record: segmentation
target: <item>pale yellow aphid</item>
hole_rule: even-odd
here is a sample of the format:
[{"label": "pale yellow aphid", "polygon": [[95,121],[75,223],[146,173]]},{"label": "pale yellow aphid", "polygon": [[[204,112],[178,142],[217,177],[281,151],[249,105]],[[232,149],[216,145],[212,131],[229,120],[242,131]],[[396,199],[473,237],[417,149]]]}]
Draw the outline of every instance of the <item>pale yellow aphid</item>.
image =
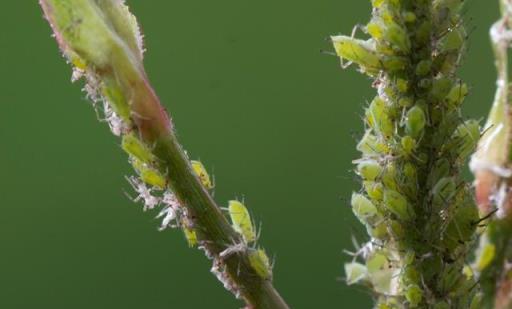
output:
[{"label": "pale yellow aphid", "polygon": [[198,243],[197,236],[196,232],[192,229],[185,227],[183,227],[183,231],[189,247],[195,247],[197,244]]},{"label": "pale yellow aphid", "polygon": [[165,189],[167,185],[167,182],[164,176],[162,175],[156,170],[152,168],[138,159],[132,156],[131,161],[132,165],[139,175],[142,180],[147,184],[161,189]]},{"label": "pale yellow aphid", "polygon": [[241,234],[246,243],[254,242],[256,239],[256,233],[249,213],[247,209],[241,202],[232,199],[229,203],[228,209],[233,226],[234,230],[240,234]]},{"label": "pale yellow aphid", "polygon": [[272,275],[272,268],[268,257],[263,249],[251,249],[248,253],[249,262],[251,266],[258,275],[262,278],[266,280],[271,279]]},{"label": "pale yellow aphid", "polygon": [[199,178],[201,182],[206,189],[213,189],[213,184],[209,175],[206,170],[204,166],[200,161],[196,161],[192,160],[191,163],[193,169],[196,174]]},{"label": "pale yellow aphid", "polygon": [[124,151],[131,155],[139,160],[144,163],[150,163],[154,161],[154,157],[153,155],[146,145],[143,144],[133,133],[129,133],[124,135],[122,139],[122,147]]}]

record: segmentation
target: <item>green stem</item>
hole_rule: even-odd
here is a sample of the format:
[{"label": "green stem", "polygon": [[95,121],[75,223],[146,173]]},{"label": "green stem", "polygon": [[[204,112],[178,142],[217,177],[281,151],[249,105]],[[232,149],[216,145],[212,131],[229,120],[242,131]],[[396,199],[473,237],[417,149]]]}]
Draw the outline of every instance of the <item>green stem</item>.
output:
[{"label": "green stem", "polygon": [[[262,275],[254,261],[254,249],[249,248],[243,238],[228,221],[192,168],[190,161],[178,141],[174,132],[172,123],[151,86],[143,67],[139,33],[135,19],[120,0],[40,0],[41,5],[63,52],[78,69],[85,71],[91,80],[95,80],[104,99],[122,120],[124,129],[122,134],[126,136],[135,136],[144,145],[136,150],[142,158],[150,158],[142,163],[156,171],[165,178],[166,185],[177,198],[182,208],[181,212],[196,234],[200,246],[213,261],[212,271],[217,275],[226,288],[245,301],[249,308],[287,309],[287,305],[273,286],[269,277]],[[232,254],[224,254],[230,250]]]}]

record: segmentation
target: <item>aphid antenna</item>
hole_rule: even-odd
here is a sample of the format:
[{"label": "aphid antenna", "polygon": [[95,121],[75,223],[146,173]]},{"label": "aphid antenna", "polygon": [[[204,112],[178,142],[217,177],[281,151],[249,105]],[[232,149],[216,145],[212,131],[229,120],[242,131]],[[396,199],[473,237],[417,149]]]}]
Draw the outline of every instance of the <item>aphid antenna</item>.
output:
[{"label": "aphid antenna", "polygon": [[332,56],[337,56],[337,54],[331,51],[323,50],[325,49],[321,49],[318,51],[322,54]]},{"label": "aphid antenna", "polygon": [[473,224],[477,225],[484,221],[485,221],[489,219],[495,215],[499,210],[499,208],[495,208],[483,217],[481,218],[477,221],[473,223]]},{"label": "aphid antenna", "polygon": [[360,31],[366,34],[367,34],[366,27],[365,25],[361,24],[356,24],[353,28],[351,34],[351,39],[354,39],[357,32],[357,30],[362,30]]}]

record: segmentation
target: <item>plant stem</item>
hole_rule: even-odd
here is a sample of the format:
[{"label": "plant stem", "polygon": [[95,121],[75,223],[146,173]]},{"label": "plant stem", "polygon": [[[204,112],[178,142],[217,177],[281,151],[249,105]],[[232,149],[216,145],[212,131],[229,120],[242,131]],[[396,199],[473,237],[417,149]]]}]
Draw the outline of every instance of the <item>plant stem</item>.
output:
[{"label": "plant stem", "polygon": [[490,217],[485,223],[485,229],[481,237],[476,260],[473,267],[480,280],[483,293],[483,308],[509,308],[512,304],[512,269],[509,264],[512,259],[512,183],[511,178],[512,174],[510,152],[512,146],[511,139],[510,81],[509,77],[510,71],[509,56],[512,39],[512,0],[500,0],[501,18],[491,27],[490,34],[495,57],[495,63],[497,71],[497,88],[493,104],[486,124],[485,133],[481,138],[477,152],[473,155],[470,166],[475,176],[477,202],[482,214]]},{"label": "plant stem", "polygon": [[377,301],[376,308],[466,308],[479,302],[475,292],[476,280],[464,272],[465,261],[472,246],[479,217],[469,186],[464,180],[461,173],[466,160],[475,147],[480,134],[478,122],[471,120],[464,120],[461,115],[461,106],[469,88],[455,75],[465,51],[466,33],[460,13],[462,0],[372,0],[372,20],[361,30],[371,37],[365,40],[347,36],[333,36],[332,41],[339,57],[357,65],[361,71],[374,79],[373,85],[378,93],[365,109],[365,133],[357,147],[362,157],[356,161],[358,175],[362,178],[363,190],[352,195],[352,210],[367,229],[370,240],[345,267],[349,284],[361,283],[371,288]]},{"label": "plant stem", "polygon": [[[264,278],[255,269],[254,263],[250,259],[252,250],[244,242],[241,235],[235,231],[213,199],[205,186],[193,170],[189,159],[179,143],[174,132],[172,123],[150,84],[143,67],[141,39],[135,19],[120,0],[40,0],[41,5],[62,50],[67,58],[81,71],[85,72],[90,82],[94,82],[106,103],[122,121],[121,136],[135,136],[143,145],[134,152],[144,158],[151,158],[142,163],[145,167],[157,170],[165,179],[166,185],[176,197],[181,207],[180,212],[197,235],[199,245],[214,262],[212,270],[219,278],[226,288],[245,301],[248,308],[261,308],[282,309],[289,308],[273,286],[270,278]],[[240,244],[242,249],[224,255],[220,254]]]}]

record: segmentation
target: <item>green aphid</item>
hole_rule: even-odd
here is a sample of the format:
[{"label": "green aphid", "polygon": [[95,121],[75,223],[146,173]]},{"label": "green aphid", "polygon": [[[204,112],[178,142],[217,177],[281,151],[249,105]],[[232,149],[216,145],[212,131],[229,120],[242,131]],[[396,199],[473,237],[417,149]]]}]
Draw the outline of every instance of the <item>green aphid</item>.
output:
[{"label": "green aphid", "polygon": [[379,8],[387,1],[385,0],[372,0],[372,7],[375,8]]},{"label": "green aphid", "polygon": [[249,249],[248,254],[249,263],[253,269],[262,279],[266,280],[270,280],[272,277],[272,269],[269,258],[266,253],[263,249]]},{"label": "green aphid", "polygon": [[351,285],[359,283],[367,279],[367,270],[366,266],[360,263],[354,262],[350,262],[352,263],[345,263],[344,268],[345,269],[346,281],[348,285]]},{"label": "green aphid", "polygon": [[193,169],[195,173],[199,178],[202,184],[205,188],[209,190],[214,188],[213,184],[209,175],[204,166],[200,161],[196,161],[192,160],[191,163]]},{"label": "green aphid", "polygon": [[397,90],[401,93],[406,93],[409,89],[409,82],[405,79],[401,78],[397,78],[396,81],[396,86]]},{"label": "green aphid", "polygon": [[375,222],[378,215],[378,211],[374,204],[367,198],[364,195],[356,193],[352,193],[351,204],[354,213],[359,220],[364,224]]},{"label": "green aphid", "polygon": [[407,23],[413,23],[417,20],[417,16],[412,12],[408,11],[410,12],[405,12],[401,15],[403,16],[403,20]]},{"label": "green aphid", "polygon": [[246,243],[250,243],[256,241],[256,234],[248,209],[241,202],[234,200],[228,202],[229,204],[228,209],[233,226],[234,230],[240,234],[243,238]]},{"label": "green aphid", "polygon": [[363,180],[367,180],[372,181],[376,179],[382,172],[382,166],[377,162],[373,160],[366,160],[359,162],[357,166],[357,171]]},{"label": "green aphid", "polygon": [[451,291],[458,285],[462,284],[466,276],[462,273],[461,268],[457,263],[453,263],[445,266],[443,270],[443,275],[441,276],[440,289],[446,291],[446,292]]},{"label": "green aphid", "polygon": [[407,112],[405,121],[405,125],[407,134],[414,138],[420,137],[422,135],[424,128],[426,124],[426,117],[424,112],[422,108],[417,105],[415,105]]},{"label": "green aphid", "polygon": [[389,44],[393,49],[406,53],[410,50],[410,42],[406,32],[403,28],[393,21],[392,14],[388,14],[382,18],[378,18],[380,17],[373,18],[371,22],[366,26],[366,31],[377,41],[383,43]]},{"label": "green aphid", "polygon": [[185,238],[189,246],[189,247],[193,247],[197,246],[198,242],[198,240],[196,232],[192,229],[185,227],[183,227],[183,230]]},{"label": "green aphid", "polygon": [[401,278],[403,283],[407,285],[413,284],[417,284],[421,283],[421,277],[417,269],[413,266],[407,266],[403,271],[402,278]]},{"label": "green aphid", "polygon": [[389,151],[389,147],[384,143],[379,140],[375,135],[371,134],[370,130],[368,130],[360,141],[357,146],[357,150],[361,152],[366,155],[373,156],[381,155],[386,153]]},{"label": "green aphid", "polygon": [[167,181],[163,175],[153,168],[144,163],[138,159],[133,156],[131,160],[132,165],[139,175],[142,180],[147,184],[151,185],[160,189],[165,189],[167,186]]},{"label": "green aphid", "polygon": [[435,162],[433,167],[430,172],[428,182],[429,186],[431,186],[440,179],[446,177],[450,174],[451,166],[451,164],[448,159],[444,158],[440,158]]},{"label": "green aphid", "polygon": [[433,81],[431,93],[432,97],[437,100],[441,100],[445,98],[453,87],[453,82],[450,78],[444,77],[440,78],[438,78]]},{"label": "green aphid", "polygon": [[388,232],[396,239],[400,239],[404,237],[406,233],[406,231],[402,223],[396,220],[391,220],[389,221]]},{"label": "green aphid", "polygon": [[386,222],[383,219],[383,221],[379,223],[374,226],[371,226],[367,225],[367,231],[370,236],[376,239],[386,239],[388,235]]},{"label": "green aphid", "polygon": [[417,144],[415,139],[410,136],[405,136],[401,138],[401,146],[403,153],[407,156],[409,156],[413,153],[415,149]]},{"label": "green aphid", "polygon": [[416,29],[415,37],[416,37],[417,44],[426,44],[430,41],[432,29],[432,25],[431,21],[427,20],[421,23]]},{"label": "green aphid", "polygon": [[409,162],[408,162],[404,164],[403,170],[403,174],[406,178],[405,185],[408,186],[416,187],[417,183],[417,170],[415,165]]},{"label": "green aphid", "polygon": [[386,294],[390,292],[392,286],[391,284],[396,275],[395,269],[391,267],[387,254],[384,250],[376,252],[366,260],[366,265],[368,273],[368,277],[372,284],[376,292],[382,293]]},{"label": "green aphid", "polygon": [[366,30],[374,39],[378,41],[382,39],[384,35],[384,27],[382,23],[378,20],[370,22],[366,26]]},{"label": "green aphid", "polygon": [[365,72],[374,73],[378,72],[382,67],[381,60],[377,54],[374,41],[370,40],[366,41],[357,39],[350,37],[341,35],[331,37],[336,53],[341,58],[353,62],[359,65]]},{"label": "green aphid", "polygon": [[465,36],[461,29],[457,28],[454,28],[443,37],[438,44],[438,48],[440,52],[441,53],[455,51],[460,50],[463,46],[465,42]]},{"label": "green aphid", "polygon": [[393,72],[404,70],[407,67],[408,63],[407,59],[403,57],[397,56],[383,56],[381,60],[383,68],[388,71]]},{"label": "green aphid", "polygon": [[408,97],[403,97],[398,100],[398,104],[402,107],[409,107],[413,105],[414,101],[412,98]]},{"label": "green aphid", "polygon": [[474,232],[476,228],[476,223],[479,219],[478,210],[472,201],[466,204],[459,205],[445,233],[446,234],[443,240],[444,244],[449,250],[453,250],[462,244],[470,240],[474,236]]},{"label": "green aphid", "polygon": [[467,85],[464,83],[459,82],[454,86],[453,86],[446,97],[446,101],[450,104],[454,106],[458,106],[462,103],[464,99],[468,94],[469,91]]},{"label": "green aphid", "polygon": [[483,301],[483,294],[481,293],[476,293],[473,297],[471,302],[470,305],[469,309],[479,309],[483,307],[482,305]]},{"label": "green aphid", "polygon": [[396,191],[392,190],[385,190],[383,200],[385,205],[390,212],[397,216],[397,218],[403,221],[409,221],[415,218],[415,214],[413,208],[408,203],[406,198],[401,194]]},{"label": "green aphid", "polygon": [[367,194],[372,200],[377,201],[381,201],[383,197],[383,187],[382,183],[378,182],[369,181],[365,181],[364,180],[363,185]]},{"label": "green aphid", "polygon": [[405,292],[405,296],[411,307],[415,307],[419,305],[421,302],[423,298],[423,292],[421,288],[417,285],[411,285],[407,287]]},{"label": "green aphid", "polygon": [[122,147],[124,151],[136,158],[142,162],[148,164],[152,163],[154,160],[154,156],[145,144],[140,141],[138,137],[136,137],[134,133],[130,133],[124,135],[122,139]]},{"label": "green aphid", "polygon": [[398,186],[397,179],[398,179],[397,168],[395,163],[394,162],[390,162],[385,165],[385,166],[381,179],[384,186],[388,189],[396,190]]},{"label": "green aphid", "polygon": [[462,159],[467,158],[470,154],[474,152],[480,138],[480,127],[478,121],[474,120],[469,120],[458,126],[454,133],[452,137],[456,144],[451,147],[455,148],[451,151],[458,153],[458,157]]},{"label": "green aphid", "polygon": [[433,200],[438,205],[443,205],[449,202],[453,198],[456,193],[456,185],[455,181],[453,177],[445,177],[440,179],[439,179],[435,185],[432,190]]},{"label": "green aphid", "polygon": [[128,102],[124,96],[122,91],[119,87],[117,81],[112,78],[103,78],[102,93],[107,99],[110,105],[114,111],[123,121],[127,122],[131,122],[130,115],[131,111]]},{"label": "green aphid", "polygon": [[406,30],[395,22],[391,22],[384,25],[385,29],[383,39],[390,42],[391,44],[401,52],[405,53],[409,53],[411,48],[411,44],[408,36]]},{"label": "green aphid", "polygon": [[387,137],[391,136],[394,131],[394,125],[389,116],[389,109],[386,105],[385,101],[379,97],[376,97],[371,103],[366,112],[366,117],[369,124],[375,131]]},{"label": "green aphid", "polygon": [[416,75],[420,76],[424,76],[428,75],[431,71],[432,63],[430,60],[421,60],[416,66],[416,70],[415,68]]}]

